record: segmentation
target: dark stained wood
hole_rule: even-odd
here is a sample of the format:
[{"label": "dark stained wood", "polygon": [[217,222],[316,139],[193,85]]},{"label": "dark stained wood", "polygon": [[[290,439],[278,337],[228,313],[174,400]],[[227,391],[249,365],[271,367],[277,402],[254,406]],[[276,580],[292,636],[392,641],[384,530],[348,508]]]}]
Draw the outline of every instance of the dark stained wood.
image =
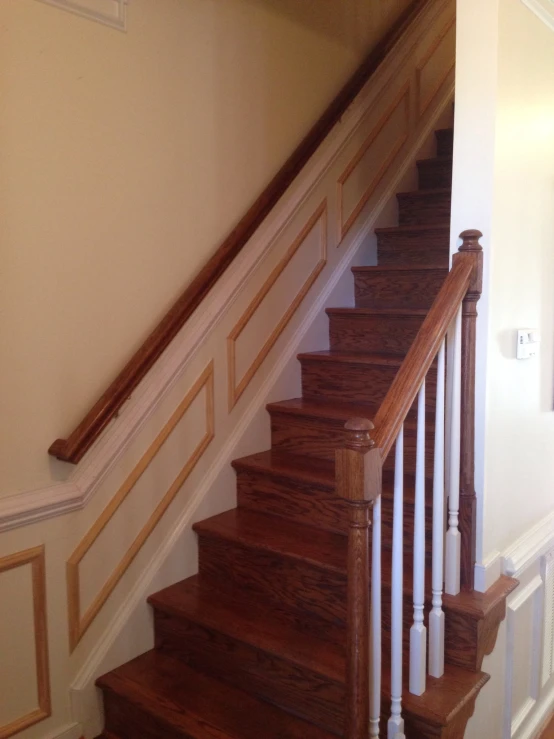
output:
[{"label": "dark stained wood", "polygon": [[198,274],[101,397],[66,439],[58,439],[49,447],[49,454],[63,461],[77,464],[126,401],[180,330],[237,256],[271,211],[364,86],[392,49],[400,40],[415,19],[432,0],[413,0],[396,22],[364,60],[296,149]]},{"label": "dark stained wood", "polygon": [[355,283],[355,298],[357,307],[375,308],[379,307],[383,309],[394,308],[420,308],[429,309],[448,273],[448,269],[435,266],[421,265],[391,265],[385,266],[354,267],[353,271]]},{"label": "dark stained wood", "polygon": [[451,187],[431,190],[421,190],[397,194],[399,209],[399,226],[425,225],[449,220],[451,205]]},{"label": "dark stained wood", "polygon": [[483,234],[475,229],[462,232],[461,237],[463,242],[458,254],[454,256],[454,267],[463,258],[470,260],[473,265],[470,284],[462,305],[462,351],[461,396],[461,437],[460,460],[460,521],[461,543],[461,586],[472,591],[474,583],[474,571],[476,548],[476,497],[474,481],[475,433],[475,376],[477,305],[482,291],[483,259],[482,246],[478,243]]},{"label": "dark stained wood", "polygon": [[247,693],[190,668],[181,662],[154,650],[100,678],[97,683],[104,691],[107,729],[123,739],[220,739],[286,739],[333,739],[333,735],[253,697]]},{"label": "dark stained wood", "polygon": [[449,222],[414,226],[400,226],[376,229],[378,248],[377,246],[379,265],[384,266],[404,266],[409,265],[426,266],[426,265],[448,269],[449,265],[449,251],[450,229]]},{"label": "dark stained wood", "polygon": [[405,355],[412,344],[427,312],[425,309],[394,308],[386,309],[362,308],[330,308],[326,311],[329,317],[330,339],[330,347],[332,351],[362,353],[380,352]]},{"label": "dark stained wood", "polygon": [[437,144],[437,157],[453,157],[453,150],[454,130],[451,128],[437,130],[435,133]]},{"label": "dark stained wood", "polygon": [[417,164],[419,176],[419,188],[422,190],[444,188],[451,188],[452,182],[452,174],[453,162],[452,157],[439,157],[418,161]]},{"label": "dark stained wood", "polygon": [[473,269],[473,258],[469,255],[461,254],[449,273],[418,334],[417,339],[410,349],[383,402],[375,418],[376,433],[374,438],[384,457],[387,456],[406,416],[415,399],[420,386],[435,358],[451,322],[456,314],[469,286]]},{"label": "dark stained wood", "polygon": [[370,625],[370,600],[369,593],[370,571],[370,545],[369,541],[370,511],[374,501],[381,495],[382,477],[381,455],[370,436],[373,425],[368,419],[352,418],[346,424],[346,446],[336,451],[336,470],[337,494],[347,502],[349,510],[347,579],[346,709],[345,736],[349,739],[367,739],[370,710],[369,698],[370,692],[370,658],[369,647]]}]

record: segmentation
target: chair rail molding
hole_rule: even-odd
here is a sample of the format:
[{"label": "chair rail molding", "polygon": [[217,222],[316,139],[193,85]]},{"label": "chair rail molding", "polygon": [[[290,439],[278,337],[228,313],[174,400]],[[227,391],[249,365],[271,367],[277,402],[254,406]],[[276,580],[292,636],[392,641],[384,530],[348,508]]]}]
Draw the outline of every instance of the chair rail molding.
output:
[{"label": "chair rail molding", "polygon": [[554,0],[522,0],[523,3],[542,21],[552,30],[554,31]]},{"label": "chair rail molding", "polygon": [[551,548],[554,540],[554,513],[551,514],[542,519],[519,539],[508,549],[503,554],[503,572],[511,577],[519,578],[522,572],[533,562]]},{"label": "chair rail molding", "polygon": [[41,0],[39,1],[67,11],[87,19],[101,23],[108,26],[122,31],[126,31],[127,16],[127,6],[130,0]]}]

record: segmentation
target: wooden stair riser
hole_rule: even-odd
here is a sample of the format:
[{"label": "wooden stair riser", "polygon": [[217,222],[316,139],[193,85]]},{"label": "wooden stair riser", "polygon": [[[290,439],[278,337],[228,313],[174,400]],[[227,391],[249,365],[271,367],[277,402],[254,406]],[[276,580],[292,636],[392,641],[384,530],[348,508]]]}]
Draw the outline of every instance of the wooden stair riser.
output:
[{"label": "wooden stair riser", "polygon": [[431,190],[427,191],[418,191],[410,193],[401,193],[397,195],[399,206],[399,226],[424,225],[440,222],[448,222],[450,217],[451,205],[451,192],[447,190],[434,191]]},{"label": "wooden stair riser", "polygon": [[211,675],[272,703],[300,717],[340,734],[344,723],[343,707],[345,699],[345,687],[343,682],[335,681],[300,664],[291,662],[277,654],[270,653],[251,645],[245,640],[239,640],[217,630],[190,620],[155,611],[156,648],[186,663],[193,668],[207,672]]},{"label": "wooden stair riser", "polygon": [[[104,716],[106,731],[121,739],[161,739],[196,739],[192,734],[179,731],[149,712],[147,703],[141,705],[134,701],[130,701],[126,697],[108,690],[103,690]],[[221,735],[221,739],[226,739],[225,735]]]},{"label": "wooden stair riser", "polygon": [[452,171],[453,163],[451,158],[447,157],[446,158],[438,157],[437,158],[419,161],[417,164],[419,177],[419,188],[422,190],[444,188],[450,188],[452,183]]},{"label": "wooden stair riser", "polygon": [[437,143],[437,157],[453,157],[453,143],[454,133],[453,129],[442,129],[435,132],[435,135]]},{"label": "wooden stair riser", "polygon": [[[339,422],[332,422],[319,419],[304,418],[287,414],[271,413],[271,435],[273,448],[286,452],[327,460],[334,461],[336,449],[344,442],[344,424]],[[406,474],[415,472],[416,450],[416,429],[414,423],[406,423],[404,433],[404,466]],[[434,428],[431,422],[426,425],[426,469],[432,470],[434,455]],[[394,470],[394,446],[384,462],[384,471]]]},{"label": "wooden stair riser", "polygon": [[[327,530],[347,533],[347,506],[339,499],[333,491],[302,483],[273,479],[263,473],[239,472],[237,476],[238,507],[274,515],[308,525],[316,525]],[[392,495],[383,495],[382,508],[383,547],[390,548],[392,540],[393,504]],[[406,550],[411,551],[413,547],[414,507],[412,501],[404,501],[404,538]],[[426,532],[427,552],[431,553],[432,523],[432,507],[428,506],[426,510]]]},{"label": "wooden stair riser", "polygon": [[[324,398],[328,401],[333,401],[349,403],[365,403],[380,404],[383,400],[398,371],[398,366],[358,364],[354,362],[326,361],[315,359],[301,359],[302,375],[302,390],[304,398],[316,401]],[[430,369],[427,378],[427,387],[426,408],[434,413],[436,390],[436,370]]]},{"label": "wooden stair riser", "polygon": [[379,232],[377,236],[377,245],[379,266],[390,266],[411,264],[419,266],[431,265],[443,269],[448,269],[449,263],[449,227],[434,229],[421,233],[415,231],[390,230]]},{"label": "wooden stair riser", "polygon": [[314,633],[328,639],[333,632],[336,638],[342,638],[345,615],[346,574],[260,548],[245,546],[241,543],[204,535],[199,533],[199,573],[204,582],[214,587],[219,587],[231,593],[233,589],[250,591],[287,614],[291,622],[302,615],[313,623]]},{"label": "wooden stair riser", "polygon": [[430,308],[448,272],[446,267],[426,270],[416,271],[410,269],[385,271],[381,270],[373,272],[354,269],[356,307],[381,308],[395,308],[399,307],[420,308]]},{"label": "wooden stair riser", "polygon": [[358,314],[354,313],[330,313],[329,318],[330,348],[335,351],[356,352],[381,352],[405,355],[412,344],[421,326],[424,316],[396,315],[382,315],[368,316]]}]

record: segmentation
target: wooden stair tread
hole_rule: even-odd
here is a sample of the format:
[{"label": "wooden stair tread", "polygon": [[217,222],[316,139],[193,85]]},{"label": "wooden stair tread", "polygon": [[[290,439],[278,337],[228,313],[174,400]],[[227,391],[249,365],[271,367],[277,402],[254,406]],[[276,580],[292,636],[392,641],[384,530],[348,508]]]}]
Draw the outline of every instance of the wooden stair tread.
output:
[{"label": "wooden stair tread", "polygon": [[411,264],[395,264],[393,265],[384,265],[360,266],[352,267],[352,271],[354,274],[359,273],[377,273],[398,272],[400,271],[411,272],[441,271],[446,276],[448,273],[448,268],[442,267],[441,265],[417,264],[409,265]]},{"label": "wooden stair tread", "polygon": [[[482,672],[474,672],[457,666],[446,664],[444,675],[440,678],[433,678],[427,674],[427,684],[425,693],[421,696],[415,696],[407,690],[408,678],[407,669],[403,669],[403,682],[402,709],[404,717],[408,715],[424,719],[426,723],[439,727],[445,727],[466,703],[473,700],[490,678],[489,674]],[[390,696],[390,669],[388,665],[384,665],[382,671],[382,693]]]},{"label": "wooden stair tread", "polygon": [[444,156],[439,156],[424,158],[416,160],[416,165],[423,165],[431,163],[440,163],[444,164],[453,162],[453,156],[443,155]]},{"label": "wooden stair tread", "polygon": [[216,537],[236,542],[247,547],[252,547],[306,562],[326,570],[344,574],[346,569],[347,540],[344,535],[301,524],[276,516],[236,508],[197,523],[193,527],[196,532],[204,536]]},{"label": "wooden stair tread", "polygon": [[335,363],[363,365],[373,365],[393,367],[400,367],[404,359],[403,355],[384,353],[352,353],[329,350],[321,350],[323,351],[305,352],[298,355],[300,361],[330,362]]},{"label": "wooden stair tread", "polygon": [[[384,227],[376,228],[374,232],[378,235],[397,234],[411,234],[416,235],[428,232],[442,233],[446,232],[450,234],[450,222],[445,222],[443,223],[415,224]],[[430,190],[428,191],[415,191],[415,193],[429,195],[427,194],[435,192]],[[404,193],[402,194],[409,195],[414,193]]]},{"label": "wooden stair tread", "polygon": [[496,606],[505,601],[508,595],[516,589],[519,583],[516,579],[504,575],[499,577],[493,585],[484,593],[476,591],[462,591],[456,596],[443,595],[443,602],[446,608],[452,606],[459,612],[475,618],[485,618]]},{"label": "wooden stair tread", "polygon": [[[335,465],[334,461],[281,452],[270,449],[265,451],[234,460],[232,464],[235,469],[259,472],[267,475],[308,482],[331,490],[335,490]],[[404,473],[404,502],[413,502],[415,487],[415,474]],[[383,470],[383,497],[392,497],[394,481],[394,470]],[[432,494],[433,479],[427,476],[425,480],[426,490],[426,498],[430,504],[429,498]]]},{"label": "wooden stair tread", "polygon": [[100,678],[96,684],[103,689],[116,694],[141,710],[156,718],[157,723],[168,727],[174,735],[181,735],[189,739],[301,739],[335,739],[333,735],[315,726],[229,685],[190,668],[182,662],[152,650]]},{"label": "wooden stair tread", "polygon": [[349,307],[334,307],[326,309],[326,314],[331,315],[362,316],[412,316],[425,317],[428,313],[428,309],[422,308],[399,307],[383,308]]},{"label": "wooden stair tread", "polygon": [[441,188],[432,188],[424,190],[419,189],[417,190],[402,192],[396,194],[397,198],[420,198],[424,199],[430,196],[439,195],[451,195],[451,187],[443,187]]},{"label": "wooden stair tread", "polygon": [[349,418],[358,417],[373,418],[378,410],[377,404],[322,401],[309,400],[301,397],[287,400],[269,403],[266,407],[269,412],[285,413],[291,415],[315,418],[318,419],[334,419],[345,423]]},{"label": "wooden stair tread", "polygon": [[179,617],[184,617],[269,653],[301,665],[321,674],[332,680],[343,683],[345,679],[345,660],[344,649],[331,641],[324,641],[310,633],[309,629],[294,628],[291,623],[280,618],[275,609],[264,606],[261,601],[242,597],[235,590],[232,595],[203,584],[197,575],[167,588],[149,597],[148,602],[155,608]]}]

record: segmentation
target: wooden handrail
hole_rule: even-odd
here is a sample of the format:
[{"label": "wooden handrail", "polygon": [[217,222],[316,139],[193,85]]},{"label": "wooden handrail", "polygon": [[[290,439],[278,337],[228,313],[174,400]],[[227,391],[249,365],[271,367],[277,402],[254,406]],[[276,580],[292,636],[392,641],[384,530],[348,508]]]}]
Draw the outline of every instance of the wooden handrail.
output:
[{"label": "wooden handrail", "polygon": [[435,0],[413,0],[382,40],[367,56],[323,114],[236,226],[223,242],[124,368],[67,439],[58,439],[49,447],[49,453],[62,461],[78,463],[172,341],[265,219],[368,81],[424,8]]},{"label": "wooden handrail", "polygon": [[482,265],[482,253],[478,240],[482,234],[478,231],[469,230],[460,234],[463,243],[453,261],[453,266],[422,325],[374,419],[376,429],[373,437],[382,454],[383,460],[387,457],[425,377],[438,352],[450,325],[461,306],[472,284],[481,279]]}]

